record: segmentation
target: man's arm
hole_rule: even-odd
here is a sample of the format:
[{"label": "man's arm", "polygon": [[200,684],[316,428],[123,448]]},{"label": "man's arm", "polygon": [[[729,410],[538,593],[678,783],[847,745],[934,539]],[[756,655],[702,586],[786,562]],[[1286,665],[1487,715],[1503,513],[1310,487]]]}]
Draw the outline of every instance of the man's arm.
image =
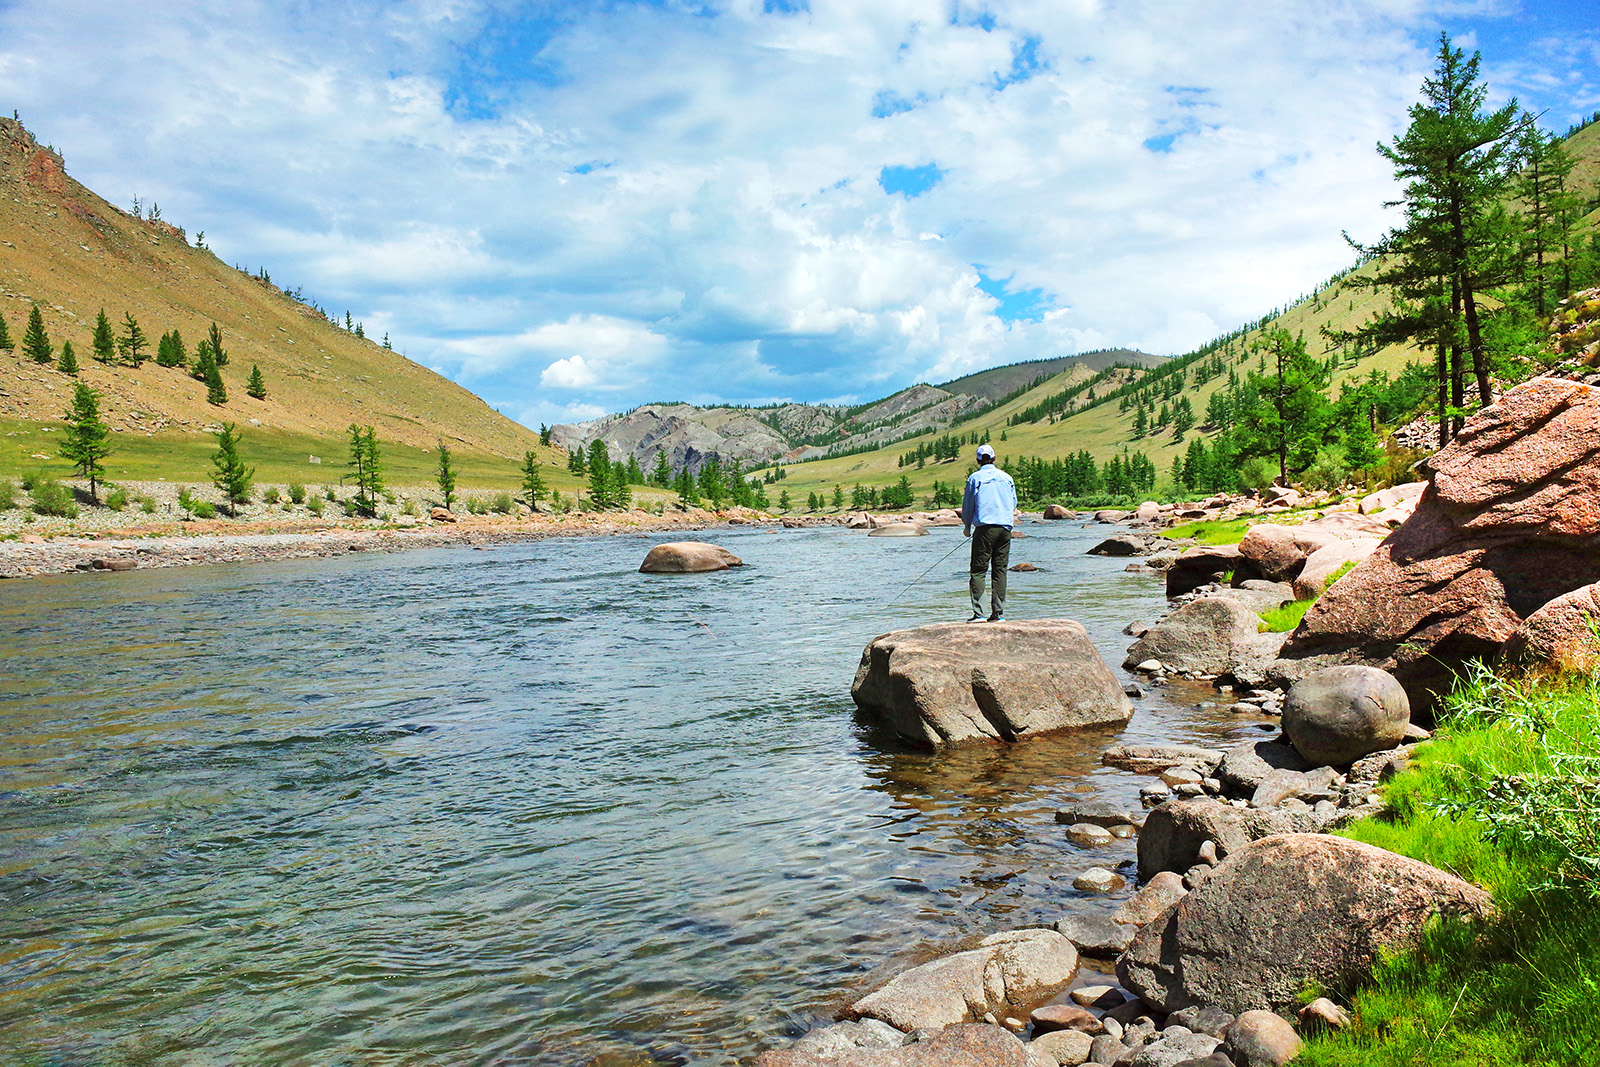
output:
[{"label": "man's arm", "polygon": [[971,527],[975,517],[977,508],[976,493],[972,478],[970,476],[965,485],[962,505],[960,514],[964,527],[964,536],[971,536]]}]

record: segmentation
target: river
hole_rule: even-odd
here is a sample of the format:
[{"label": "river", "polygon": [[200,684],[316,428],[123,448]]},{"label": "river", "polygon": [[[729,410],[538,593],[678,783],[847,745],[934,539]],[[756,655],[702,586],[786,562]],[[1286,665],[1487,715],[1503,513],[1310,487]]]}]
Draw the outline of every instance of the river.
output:
[{"label": "river", "polygon": [[[1259,728],[1218,711],[1223,703],[1199,686],[1161,690],[1140,700],[1129,727],[930,755],[905,751],[856,722],[848,690],[863,644],[884,631],[967,615],[961,549],[891,606],[891,597],[953,547],[959,529],[919,538],[871,538],[834,528],[783,532],[752,528],[711,533],[750,566],[707,576],[644,576],[635,569],[657,535],[554,539],[499,547],[38,579],[0,584],[0,1044],[10,1064],[734,1065],[828,1017],[844,996],[961,937],[1113,905],[1071,888],[1079,871],[1132,858],[1129,841],[1092,853],[1066,843],[1053,811],[1081,795],[1134,805],[1143,778],[1099,766],[1098,755],[1114,739],[1216,742]],[[1054,523],[1027,525],[1011,556],[1041,569],[1011,576],[1010,618],[1075,617],[1115,667],[1130,640],[1121,628],[1162,609],[1161,582],[1083,552],[1107,531]]]}]

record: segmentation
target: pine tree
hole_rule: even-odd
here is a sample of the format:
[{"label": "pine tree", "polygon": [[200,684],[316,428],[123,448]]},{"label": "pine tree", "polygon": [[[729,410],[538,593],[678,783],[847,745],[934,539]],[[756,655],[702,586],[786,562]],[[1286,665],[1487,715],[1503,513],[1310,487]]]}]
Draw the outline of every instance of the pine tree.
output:
[{"label": "pine tree", "polygon": [[780,491],[778,501],[779,509],[785,512],[790,511],[791,501],[789,492],[785,489]]},{"label": "pine tree", "polygon": [[124,361],[137,368],[142,365],[144,358],[143,350],[148,346],[148,338],[131,312],[125,312],[122,336],[117,339],[117,346],[120,354]]},{"label": "pine tree", "polygon": [[381,455],[374,427],[351,424],[348,428],[350,447],[350,458],[346,464],[354,471],[353,478],[357,491],[355,499],[356,506],[361,513],[369,517],[376,514],[376,497],[384,490]]},{"label": "pine tree", "polygon": [[456,472],[452,465],[450,450],[441,440],[437,445],[438,453],[438,464],[436,472],[436,480],[444,501],[443,506],[449,511],[453,501],[456,484]]},{"label": "pine tree", "polygon": [[700,501],[696,479],[686,464],[676,475],[673,484],[679,498],[679,503],[685,507],[697,506]]},{"label": "pine tree", "polygon": [[662,488],[667,488],[672,482],[672,473],[667,458],[665,448],[658,451],[655,464],[650,477],[650,483]]},{"label": "pine tree", "polygon": [[265,400],[267,392],[263,377],[258,366],[253,364],[247,383],[246,394],[258,400]]},{"label": "pine tree", "polygon": [[532,510],[537,511],[539,502],[548,492],[541,473],[541,465],[532,450],[525,452],[522,487]]},{"label": "pine tree", "polygon": [[227,392],[217,364],[213,361],[208,365],[206,377],[207,397],[208,403],[221,406],[227,403]]},{"label": "pine tree", "polygon": [[80,381],[75,387],[72,412],[68,415],[64,440],[60,446],[60,454],[73,463],[79,475],[89,481],[91,500],[98,504],[98,483],[104,472],[103,460],[111,453],[110,430],[101,419],[98,404],[98,394]]},{"label": "pine tree", "polygon": [[196,380],[206,382],[216,368],[213,350],[208,340],[202,339],[196,346],[194,363],[190,370],[190,376]]},{"label": "pine tree", "polygon": [[844,503],[844,494],[841,485],[836,484],[833,490],[831,501],[832,501],[832,506],[836,509],[842,508]]},{"label": "pine tree", "polygon": [[1327,365],[1308,354],[1303,337],[1292,336],[1280,328],[1268,331],[1259,344],[1264,356],[1270,357],[1270,372],[1265,375],[1252,374],[1250,380],[1260,399],[1250,409],[1239,412],[1240,429],[1244,435],[1246,455],[1266,455],[1277,459],[1280,477],[1286,481],[1290,467],[1301,470],[1313,460],[1322,439],[1323,424],[1330,406],[1324,392],[1330,376]]},{"label": "pine tree", "polygon": [[103,308],[98,313],[92,337],[92,356],[96,361],[108,364],[114,362],[116,355],[116,343],[111,324]]},{"label": "pine tree", "polygon": [[539,429],[540,445],[547,447],[551,445],[552,428],[542,422]]},{"label": "pine tree", "polygon": [[62,346],[60,357],[56,369],[61,373],[74,376],[78,375],[80,370],[72,341],[65,341]]},{"label": "pine tree", "polygon": [[14,344],[9,332],[9,328],[3,315],[0,315],[0,351],[10,352],[14,351]]},{"label": "pine tree", "polygon": [[46,332],[39,307],[36,303],[31,309],[27,327],[24,334],[22,348],[24,355],[38,363],[49,363],[53,361],[53,347]]},{"label": "pine tree", "polygon": [[610,507],[614,500],[613,487],[615,483],[607,448],[603,440],[598,438],[589,444],[587,463],[591,503],[597,508]]},{"label": "pine tree", "polygon": [[240,437],[232,423],[223,423],[220,429],[214,434],[218,447],[211,459],[214,469],[212,482],[221,491],[229,506],[230,514],[236,516],[238,505],[249,502],[251,486],[255,470],[245,465],[239,452]]},{"label": "pine tree", "polygon": [[213,320],[208,329],[207,339],[211,347],[214,361],[219,368],[228,364],[229,358],[223,343],[223,335],[217,323]]},{"label": "pine tree", "polygon": [[720,460],[715,453],[704,459],[698,479],[698,488],[714,510],[720,509],[726,497],[727,489]]},{"label": "pine tree", "polygon": [[178,329],[174,329],[168,333],[163,335],[158,346],[156,361],[158,365],[170,368],[181,368],[187,366],[188,356],[185,344]]}]

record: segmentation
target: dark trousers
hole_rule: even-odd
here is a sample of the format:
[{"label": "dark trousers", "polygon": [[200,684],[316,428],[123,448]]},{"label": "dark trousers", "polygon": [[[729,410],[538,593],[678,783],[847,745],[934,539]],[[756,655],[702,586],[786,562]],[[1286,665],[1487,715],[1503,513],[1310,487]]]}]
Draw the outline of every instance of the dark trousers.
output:
[{"label": "dark trousers", "polygon": [[969,588],[973,615],[983,615],[981,603],[984,590],[986,570],[992,574],[992,589],[989,618],[997,619],[1003,616],[1007,584],[1007,571],[1012,532],[1008,526],[979,524],[974,528],[972,536]]}]

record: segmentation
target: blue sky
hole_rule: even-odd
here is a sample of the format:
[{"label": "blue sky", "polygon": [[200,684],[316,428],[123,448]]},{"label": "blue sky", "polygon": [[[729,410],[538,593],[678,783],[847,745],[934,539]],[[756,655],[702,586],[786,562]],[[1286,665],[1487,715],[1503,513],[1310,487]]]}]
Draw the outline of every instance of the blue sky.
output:
[{"label": "blue sky", "polygon": [[73,174],[117,203],[141,197],[233,261],[303,290],[528,424],[576,420],[656,399],[746,402],[873,399],[917,380],[944,380],[987,366],[1117,345],[1179,353],[1300,294],[1349,262],[1340,231],[1371,240],[1384,229],[1393,183],[1372,146],[1401,129],[1442,29],[1482,51],[1494,96],[1516,95],[1557,131],[1600,106],[1600,2],[1374,0],[1135,2],[1124,0],[729,0],[567,3],[508,0],[210,0],[0,0],[0,103],[63,151]]}]

